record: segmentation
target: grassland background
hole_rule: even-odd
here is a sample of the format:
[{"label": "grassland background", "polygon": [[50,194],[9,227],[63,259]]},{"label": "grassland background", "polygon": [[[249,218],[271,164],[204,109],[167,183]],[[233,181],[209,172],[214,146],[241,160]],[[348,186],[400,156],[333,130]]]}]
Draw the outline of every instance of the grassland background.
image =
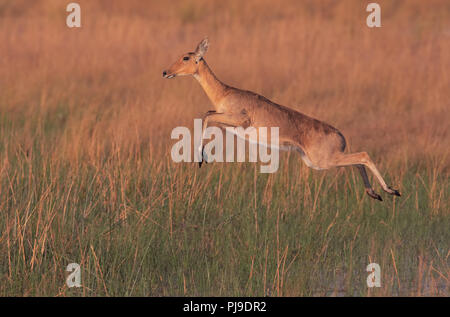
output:
[{"label": "grassland background", "polygon": [[[382,7],[382,28],[370,29],[365,25],[367,1],[98,1],[78,1],[82,9],[82,29],[70,29],[65,25],[67,1],[45,0],[0,0],[0,296],[198,296],[315,296],[319,295],[396,296],[449,296],[450,217],[449,200],[450,1],[377,1]],[[170,160],[171,130],[177,126],[189,126],[212,106],[196,81],[191,78],[163,80],[160,73],[181,54],[192,50],[206,34],[212,43],[205,59],[223,82],[263,94],[270,99],[326,121],[342,130],[352,151],[368,151],[388,182],[403,193],[401,199],[384,195],[382,204],[365,196],[362,183],[355,169],[314,171],[307,169],[296,154],[283,153],[277,174],[260,174],[257,164],[210,164],[199,170],[194,163],[176,164]],[[67,263],[81,263],[83,287],[69,290],[65,284]],[[381,264],[382,288],[367,289],[365,268],[371,261]]]}]

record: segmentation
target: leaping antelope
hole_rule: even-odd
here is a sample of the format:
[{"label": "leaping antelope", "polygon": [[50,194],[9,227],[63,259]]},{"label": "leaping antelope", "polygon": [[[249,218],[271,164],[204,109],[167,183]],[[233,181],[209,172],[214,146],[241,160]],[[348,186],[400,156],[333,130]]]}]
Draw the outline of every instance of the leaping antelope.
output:
[{"label": "leaping antelope", "polygon": [[[203,133],[209,122],[214,122],[224,126],[237,127],[279,127],[279,135],[280,149],[297,150],[308,167],[319,170],[328,169],[332,167],[356,166],[362,176],[366,192],[370,197],[382,201],[382,197],[374,191],[369,181],[366,171],[365,166],[374,174],[384,191],[392,195],[400,196],[399,191],[387,186],[379,171],[366,152],[345,154],[346,140],[340,131],[328,124],[281,105],[277,104],[258,94],[228,86],[217,79],[203,58],[209,47],[209,42],[206,37],[198,45],[195,51],[184,54],[168,69],[162,72],[164,78],[172,78],[176,76],[191,75],[199,82],[214,106],[215,110],[206,112],[203,122]],[[201,147],[200,155],[202,158],[203,152]]]}]

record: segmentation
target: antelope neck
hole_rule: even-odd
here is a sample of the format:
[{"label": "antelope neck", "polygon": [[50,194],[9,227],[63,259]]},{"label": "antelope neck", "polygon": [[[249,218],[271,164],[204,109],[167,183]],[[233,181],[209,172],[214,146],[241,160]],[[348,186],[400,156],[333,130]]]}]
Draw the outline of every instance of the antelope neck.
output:
[{"label": "antelope neck", "polygon": [[200,84],[211,101],[216,108],[224,96],[227,86],[217,79],[217,78],[208,66],[204,59],[199,60],[199,66],[197,71],[194,76]]}]

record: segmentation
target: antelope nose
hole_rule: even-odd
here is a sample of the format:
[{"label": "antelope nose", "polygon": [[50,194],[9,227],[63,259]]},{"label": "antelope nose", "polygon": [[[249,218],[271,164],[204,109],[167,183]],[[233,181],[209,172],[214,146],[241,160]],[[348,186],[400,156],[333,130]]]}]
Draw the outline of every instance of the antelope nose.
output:
[{"label": "antelope nose", "polygon": [[165,71],[163,71],[163,74],[162,74],[164,78],[167,74],[167,72]]}]

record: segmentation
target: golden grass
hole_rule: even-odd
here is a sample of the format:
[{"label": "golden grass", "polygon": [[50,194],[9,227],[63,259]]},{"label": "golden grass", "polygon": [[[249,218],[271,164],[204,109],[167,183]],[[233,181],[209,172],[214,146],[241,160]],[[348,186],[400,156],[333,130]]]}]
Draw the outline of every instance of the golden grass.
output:
[{"label": "golden grass", "polygon": [[[64,121],[64,134],[56,135],[50,146],[52,153],[73,159],[86,155],[93,159],[111,144],[126,154],[141,146],[170,145],[169,133],[174,126],[192,125],[193,118],[199,117],[212,106],[194,79],[184,78],[170,81],[161,79],[161,71],[183,53],[192,50],[203,36],[208,35],[212,44],[206,59],[219,78],[228,84],[258,92],[275,101],[319,118],[338,127],[347,138],[352,149],[376,153],[378,160],[420,161],[427,157],[444,157],[448,167],[449,131],[449,101],[450,37],[449,6],[446,1],[429,1],[382,2],[382,29],[370,29],[365,26],[366,13],[364,3],[357,1],[279,1],[230,1],[225,4],[218,1],[172,1],[168,3],[132,1],[81,1],[83,28],[71,30],[65,26],[65,2],[45,0],[32,2],[3,1],[1,5],[0,52],[1,110],[11,118],[20,114],[41,118],[46,114],[56,115],[54,120]],[[20,140],[11,140],[11,144],[25,147],[37,136],[27,121]]]}]

